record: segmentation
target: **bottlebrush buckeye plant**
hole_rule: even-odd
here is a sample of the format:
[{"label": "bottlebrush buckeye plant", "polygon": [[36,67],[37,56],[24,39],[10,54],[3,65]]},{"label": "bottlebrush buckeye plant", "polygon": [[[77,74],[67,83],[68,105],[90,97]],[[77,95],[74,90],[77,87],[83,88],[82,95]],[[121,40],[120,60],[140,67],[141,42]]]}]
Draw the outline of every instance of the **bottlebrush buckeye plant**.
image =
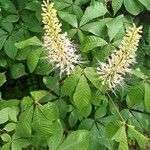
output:
[{"label": "bottlebrush buckeye plant", "polygon": [[0,150],[90,150],[102,150],[106,149],[111,150],[149,150],[150,122],[150,51],[150,25],[148,21],[150,4],[147,0],[56,0],[26,0],[22,1],[4,0],[0,0],[1,11],[0,32]]}]

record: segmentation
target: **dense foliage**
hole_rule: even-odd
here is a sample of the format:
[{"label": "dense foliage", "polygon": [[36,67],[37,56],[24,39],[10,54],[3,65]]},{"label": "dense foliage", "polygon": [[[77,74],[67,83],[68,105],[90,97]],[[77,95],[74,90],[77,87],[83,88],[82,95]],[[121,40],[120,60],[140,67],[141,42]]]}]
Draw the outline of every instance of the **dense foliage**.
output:
[{"label": "dense foliage", "polygon": [[[44,33],[41,14],[42,12],[41,5],[43,2],[39,0],[0,0],[0,97],[0,149],[3,150],[43,150],[47,149],[54,150],[118,150],[136,149],[141,150],[149,149],[150,123],[150,19],[150,0],[53,0],[55,9],[57,10],[58,17],[62,25],[61,28],[63,33],[67,32],[68,37],[72,40],[83,61],[80,65],[75,65],[75,71],[70,75],[60,74],[59,68],[55,68],[46,58],[45,51],[42,47]],[[143,26],[143,31],[137,52],[136,64],[132,65],[132,73],[124,75],[124,83],[113,90],[108,89],[108,87],[103,85],[96,70],[98,62],[103,62],[117,49],[126,33],[125,31],[132,26],[134,22],[137,27]]]}]

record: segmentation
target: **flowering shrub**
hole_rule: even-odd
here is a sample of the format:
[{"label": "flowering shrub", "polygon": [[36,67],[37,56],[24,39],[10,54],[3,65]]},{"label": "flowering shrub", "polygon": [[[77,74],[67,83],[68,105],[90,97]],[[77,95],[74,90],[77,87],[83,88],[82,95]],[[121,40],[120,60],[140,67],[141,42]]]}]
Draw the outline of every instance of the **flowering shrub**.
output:
[{"label": "flowering shrub", "polygon": [[1,11],[0,32],[0,119],[0,149],[5,150],[102,150],[106,149],[111,150],[149,150],[150,122],[150,28],[149,18],[150,14],[150,2],[146,0],[50,0],[41,1],[39,0],[0,0]]}]

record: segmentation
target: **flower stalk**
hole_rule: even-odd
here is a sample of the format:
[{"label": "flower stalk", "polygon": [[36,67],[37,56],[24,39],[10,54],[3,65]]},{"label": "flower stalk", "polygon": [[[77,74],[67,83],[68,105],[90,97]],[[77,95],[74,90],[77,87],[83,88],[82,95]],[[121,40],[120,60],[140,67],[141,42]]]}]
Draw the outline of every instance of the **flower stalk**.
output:
[{"label": "flower stalk", "polygon": [[66,32],[62,34],[61,25],[57,17],[57,12],[55,8],[54,10],[54,4],[49,2],[49,0],[45,1],[44,1],[42,5],[42,12],[43,10],[42,17],[42,21],[44,25],[44,29],[45,31],[43,39],[43,47],[46,51],[48,61],[55,67],[53,68],[59,68],[60,70],[60,75],[63,73],[67,73],[65,74],[69,75],[73,72],[75,68],[75,64],[79,64],[80,62],[80,57],[77,53],[77,51],[74,45],[67,36]]},{"label": "flower stalk", "polygon": [[100,76],[103,85],[108,85],[111,90],[115,89],[117,85],[121,85],[122,84],[124,79],[124,75],[131,72],[130,65],[136,63],[136,49],[137,51],[139,41],[141,37],[140,33],[142,33],[142,27],[136,27],[134,23],[132,28],[131,26],[127,31],[126,34],[123,39],[119,47],[119,50],[117,50],[113,53],[111,55],[107,60],[105,63],[101,62],[100,61],[98,68],[97,66],[97,71]]}]

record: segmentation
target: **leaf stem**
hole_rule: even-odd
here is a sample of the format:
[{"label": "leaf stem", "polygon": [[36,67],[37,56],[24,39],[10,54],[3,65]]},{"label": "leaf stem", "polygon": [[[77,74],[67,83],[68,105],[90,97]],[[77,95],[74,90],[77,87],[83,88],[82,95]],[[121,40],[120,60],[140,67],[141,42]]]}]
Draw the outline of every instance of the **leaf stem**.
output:
[{"label": "leaf stem", "polygon": [[121,114],[120,113],[117,107],[113,101],[111,97],[107,91],[107,94],[108,96],[115,108],[122,121],[125,123],[125,121]]}]

